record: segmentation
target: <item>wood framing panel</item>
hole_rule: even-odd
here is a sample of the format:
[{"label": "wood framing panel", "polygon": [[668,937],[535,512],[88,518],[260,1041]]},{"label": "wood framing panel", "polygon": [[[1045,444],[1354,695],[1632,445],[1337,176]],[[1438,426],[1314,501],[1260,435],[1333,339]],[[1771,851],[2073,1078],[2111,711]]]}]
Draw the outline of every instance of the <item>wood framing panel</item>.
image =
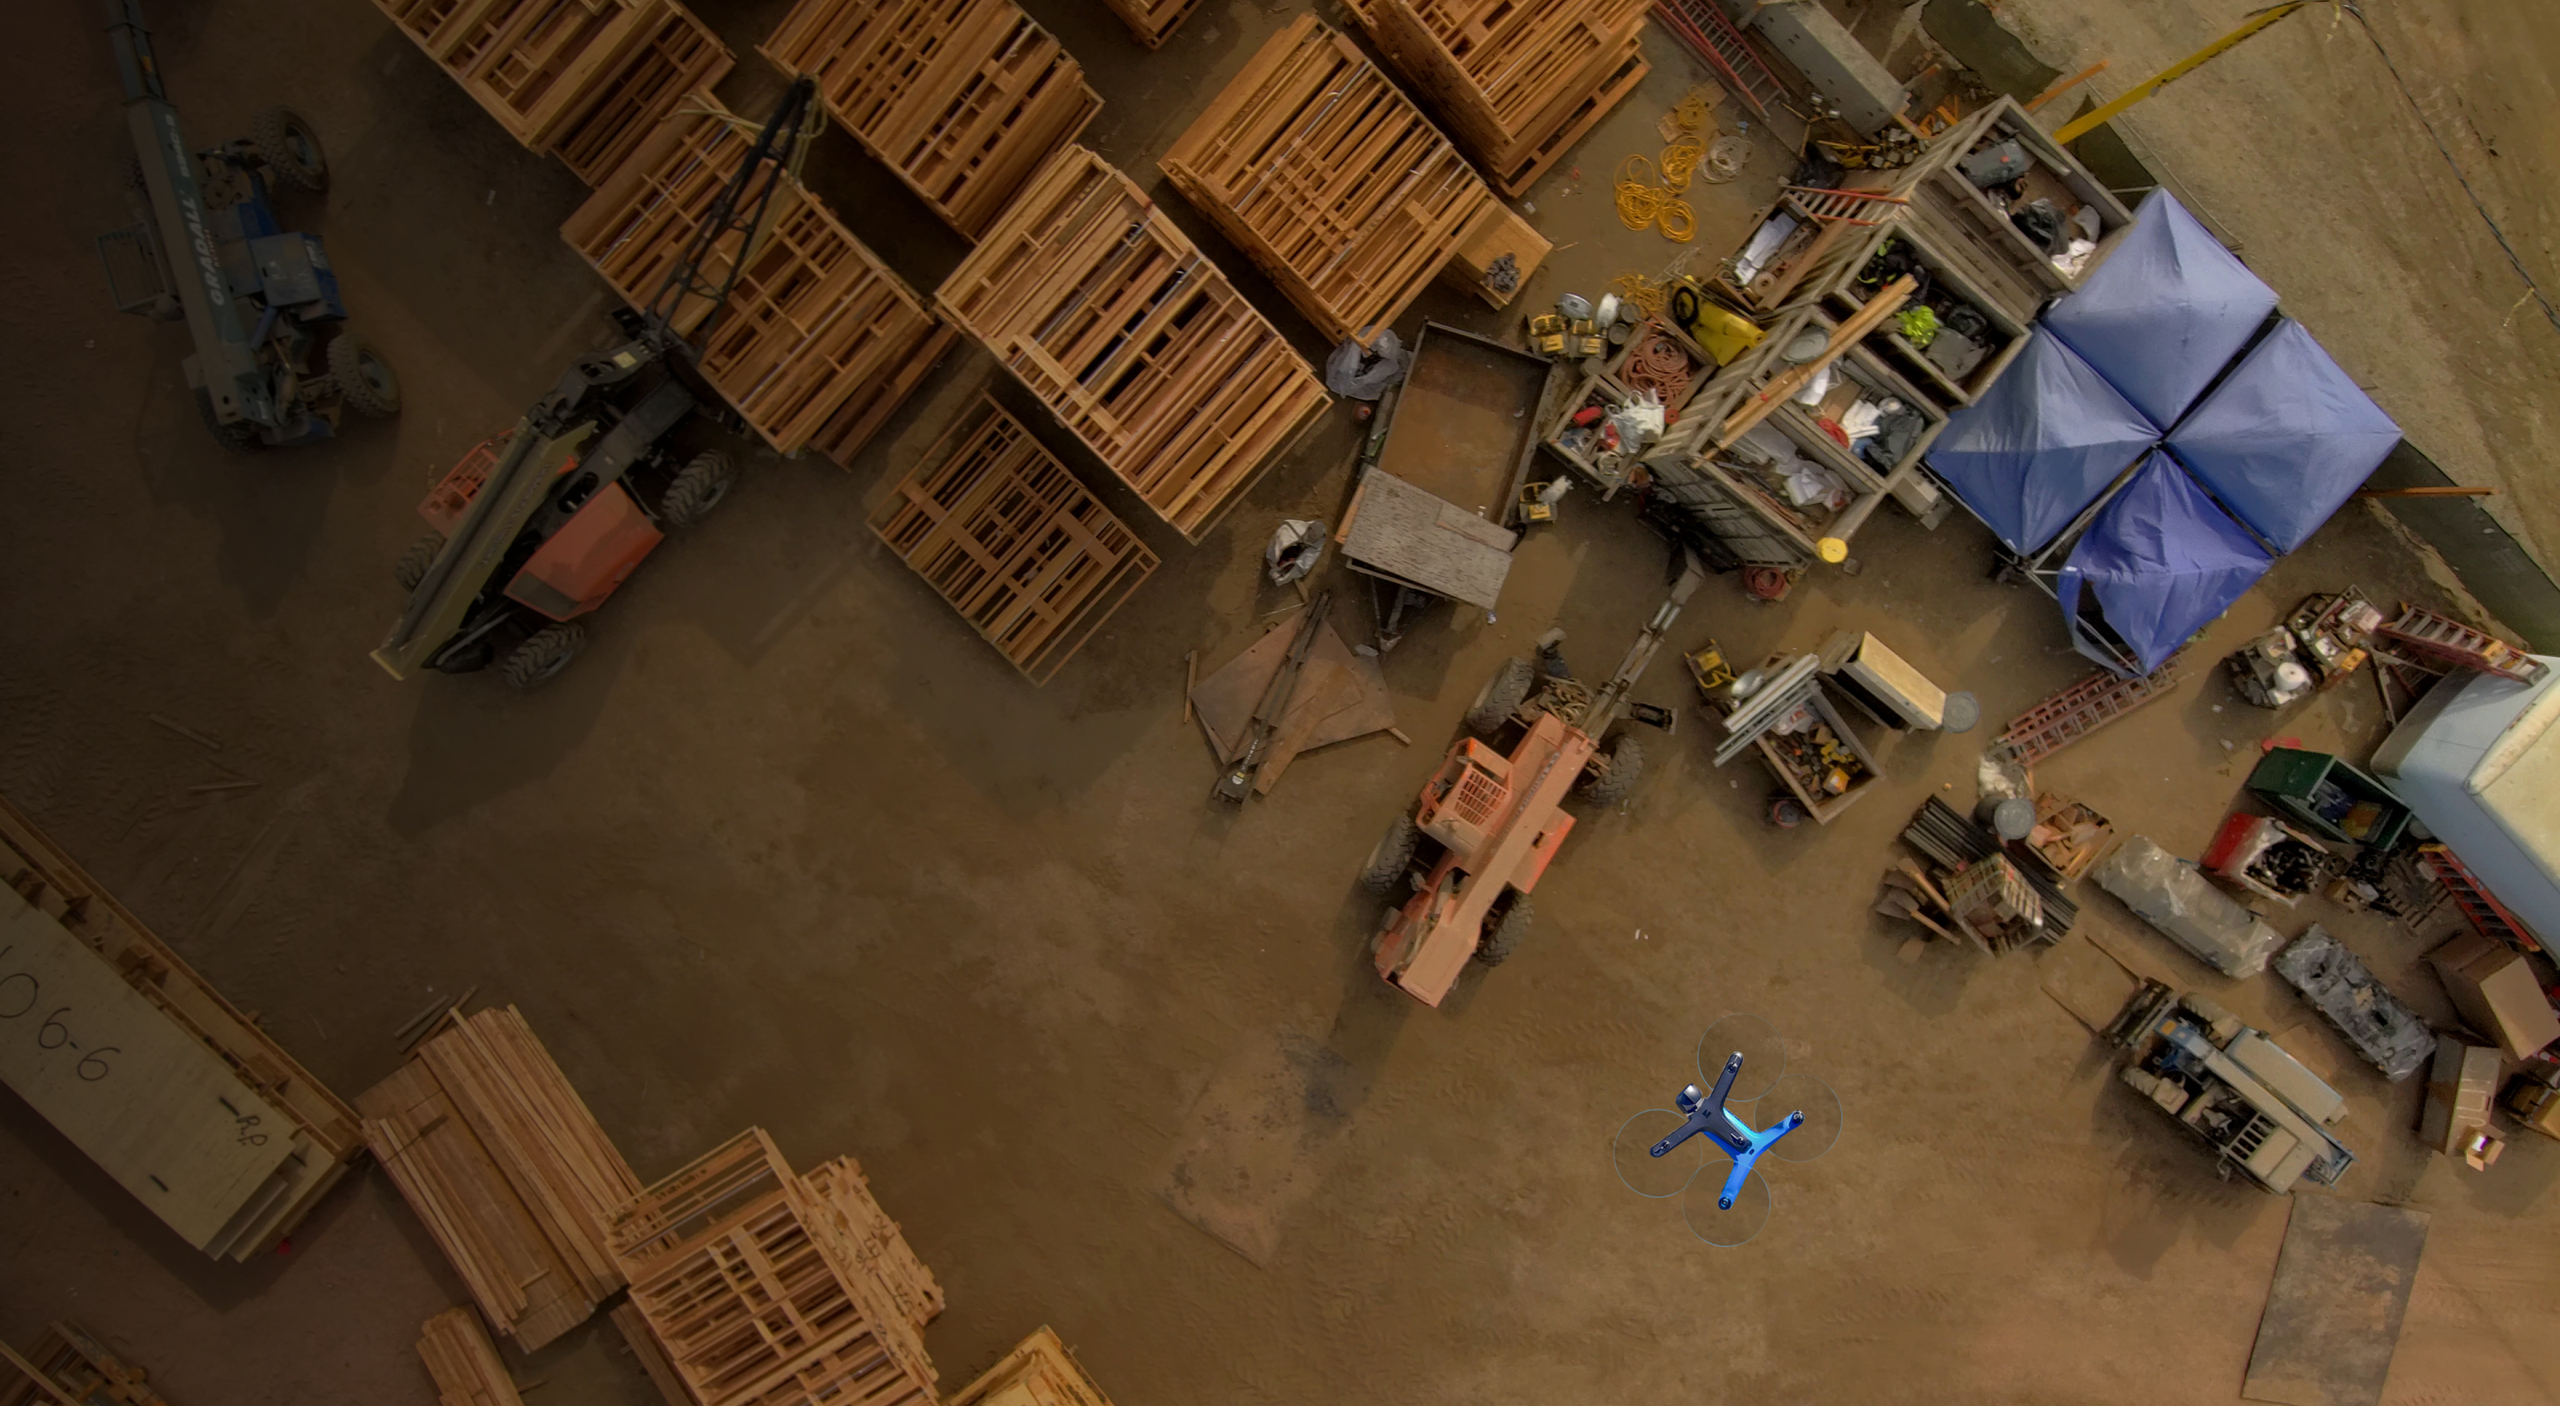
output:
[{"label": "wood framing panel", "polygon": [[1348,0],[1345,6],[1386,56],[1446,119],[1459,142],[1484,166],[1497,190],[1516,197],[1635,87],[1649,69],[1639,50],[1646,0]]},{"label": "wood framing panel", "polygon": [[1080,133],[1102,106],[1075,59],[1011,0],[801,0],[758,49],[786,72],[811,76],[829,114],[957,231],[978,237],[1049,156]]},{"label": "wood framing panel", "polygon": [[1045,684],[1158,565],[1158,559],[1015,420],[990,399],[946,433],[870,516],[872,530],[1035,684]]},{"label": "wood framing panel", "polygon": [[1052,1328],[1044,1325],[949,1401],[949,1406],[1113,1406]]},{"label": "wood framing panel", "polygon": [[734,66],[734,55],[707,26],[680,5],[668,4],[625,50],[608,74],[595,83],[549,147],[590,188],[606,180],[690,92],[709,92]]},{"label": "wood framing panel", "polygon": [[[782,453],[795,453],[819,436],[849,401],[886,383],[911,388],[920,376],[906,374],[934,338],[935,320],[921,299],[792,177],[775,174],[779,184],[741,267],[742,231],[724,233],[704,259],[698,286],[715,290],[736,271],[722,315],[712,322],[710,298],[689,292],[671,309],[670,325],[698,342],[700,373],[760,435]],[[687,253],[720,195],[752,150],[752,131],[699,94],[695,106],[664,121],[564,225],[563,236],[627,302],[645,309]]]},{"label": "wood framing panel", "polygon": [[944,314],[979,340],[1154,510],[1194,542],[1328,403],[1314,371],[1126,176],[1083,147],[1070,145],[1055,156],[938,292]]},{"label": "wood framing panel", "polygon": [[[1330,342],[1369,341],[1388,326],[1482,228],[1498,223],[1499,201],[1444,136],[1344,37],[1305,14],[1273,36],[1159,162],[1167,177],[1263,270]],[[1540,240],[1515,254],[1522,282],[1544,256]]]}]

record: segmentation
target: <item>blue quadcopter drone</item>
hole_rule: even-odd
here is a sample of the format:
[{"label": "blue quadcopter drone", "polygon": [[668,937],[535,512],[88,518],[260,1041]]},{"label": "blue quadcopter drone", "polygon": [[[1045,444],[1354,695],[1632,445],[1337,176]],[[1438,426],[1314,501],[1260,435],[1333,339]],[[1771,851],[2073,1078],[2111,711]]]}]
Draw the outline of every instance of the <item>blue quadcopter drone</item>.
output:
[{"label": "blue quadcopter drone", "polygon": [[1704,1135],[1733,1159],[1721,1190],[1717,1202],[1719,1210],[1732,1210],[1759,1158],[1787,1134],[1804,1125],[1807,1116],[1799,1109],[1764,1130],[1755,1130],[1724,1106],[1745,1059],[1742,1052],[1732,1053],[1710,1093],[1702,1094],[1695,1084],[1686,1085],[1675,1098],[1675,1107],[1686,1116],[1686,1122],[1652,1147],[1649,1156],[1659,1159],[1693,1136]]}]

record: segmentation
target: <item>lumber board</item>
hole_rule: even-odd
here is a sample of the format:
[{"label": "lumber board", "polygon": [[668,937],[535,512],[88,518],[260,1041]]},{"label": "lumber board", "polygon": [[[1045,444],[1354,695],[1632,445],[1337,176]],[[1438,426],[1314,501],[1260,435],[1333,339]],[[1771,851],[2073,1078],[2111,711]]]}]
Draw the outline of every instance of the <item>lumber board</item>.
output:
[{"label": "lumber board", "polygon": [[521,1406],[521,1397],[473,1307],[464,1305],[451,1308],[426,1320],[416,1347],[437,1387],[441,1406]]},{"label": "lumber board", "polygon": [[1105,4],[1118,16],[1139,44],[1149,50],[1158,49],[1198,5],[1199,0],[1104,0]]},{"label": "lumber board", "polygon": [[827,113],[951,226],[972,239],[982,233],[1041,165],[1087,126],[1102,106],[1074,57],[1011,0],[800,0],[758,49],[786,72],[812,77]]},{"label": "lumber board", "polygon": [[909,1323],[918,1333],[943,1311],[947,1299],[937,1279],[909,1246],[899,1226],[878,1204],[856,1159],[842,1156],[814,1168],[802,1178],[813,1195],[831,1214],[834,1233],[842,1238],[853,1263],[880,1277]]},{"label": "lumber board", "polygon": [[147,1371],[124,1362],[90,1334],[70,1322],[57,1320],[48,1324],[25,1355],[8,1352],[6,1360],[13,1371],[0,1374],[0,1406],[53,1406],[64,1402],[76,1406],[167,1406],[167,1402],[147,1385]]},{"label": "lumber board", "polygon": [[669,1406],[700,1406],[642,1315],[634,1305],[626,1302],[610,1311],[609,1317],[621,1333],[631,1353]]},{"label": "lumber board", "polygon": [[967,1387],[950,1398],[949,1406],[1113,1406],[1109,1399],[1093,1381],[1054,1330],[1044,1324]]}]

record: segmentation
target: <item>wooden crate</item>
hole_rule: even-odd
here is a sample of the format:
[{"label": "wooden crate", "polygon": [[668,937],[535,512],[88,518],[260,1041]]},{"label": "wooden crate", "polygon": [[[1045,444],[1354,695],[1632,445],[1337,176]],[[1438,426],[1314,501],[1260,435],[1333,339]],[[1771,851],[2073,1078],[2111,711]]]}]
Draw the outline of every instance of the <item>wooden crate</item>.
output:
[{"label": "wooden crate", "polygon": [[1975,403],[2026,347],[2026,323],[2012,317],[2003,301],[1986,292],[1975,280],[1971,264],[1950,255],[1933,225],[1904,211],[1852,232],[1862,237],[1832,244],[1828,251],[1809,262],[1787,312],[1815,306],[1844,319],[1863,307],[1872,290],[1858,281],[1867,264],[1891,241],[1907,242],[1930,277],[1932,289],[1943,289],[1984,314],[1988,326],[1986,356],[1963,378],[1949,377],[1903,336],[1892,319],[1863,339],[1861,346],[1874,351],[1926,400],[1945,412]]},{"label": "wooden crate", "polygon": [[22,813],[0,799],[0,872],[13,896],[0,898],[0,913],[22,944],[0,980],[29,971],[40,955],[60,973],[53,998],[17,1014],[32,1047],[42,1023],[75,985],[94,994],[64,1024],[66,1044],[85,1035],[92,1054],[66,1070],[26,1067],[43,1083],[19,1086],[28,1101],[200,1250],[241,1261],[270,1249],[294,1229],[364,1147],[356,1114],[120,904]]},{"label": "wooden crate", "polygon": [[1649,69],[1639,45],[1648,0],[1347,0],[1347,8],[1384,54],[1448,121],[1459,142],[1485,167],[1496,190],[1517,197],[1635,87]]},{"label": "wooden crate", "polygon": [[437,1387],[441,1406],[521,1406],[521,1397],[474,1309],[464,1304],[435,1315],[424,1324],[416,1347]]},{"label": "wooden crate", "polygon": [[10,1353],[0,1359],[0,1406],[56,1406],[67,1400],[85,1406],[168,1406],[164,1399],[149,1387],[147,1370],[126,1363],[88,1333],[69,1322],[57,1321],[50,1323],[25,1354]]},{"label": "wooden crate", "polygon": [[973,239],[981,235],[1047,158],[1081,132],[1102,106],[1075,59],[1011,0],[800,0],[758,50],[786,72],[812,76],[827,112],[951,226]]},{"label": "wooden crate", "polygon": [[[702,332],[712,310],[708,297],[688,293],[670,311],[674,330],[697,340],[702,377],[776,450],[794,454],[820,436],[850,401],[863,397],[871,430],[896,407],[875,394],[885,384],[911,390],[935,345],[936,322],[922,300],[794,179],[778,175],[780,182],[718,320]],[[563,237],[633,306],[645,308],[687,252],[718,197],[752,150],[751,133],[703,94],[698,105],[663,122],[563,226]],[[732,230],[715,243],[699,272],[702,285],[716,288],[737,263],[745,235]],[[829,435],[830,453],[841,462],[860,446],[840,428]]]},{"label": "wooden crate", "polygon": [[882,1276],[860,1258],[857,1230],[829,1204],[860,1182],[837,1179],[824,1197],[793,1173],[765,1133],[752,1128],[638,1195],[620,1214],[611,1234],[631,1286],[631,1302],[700,1406],[779,1406],[859,1400],[866,1406],[934,1406],[936,1378],[913,1323]]},{"label": "wooden crate", "polygon": [[989,398],[974,417],[957,421],[870,516],[872,530],[1035,684],[1046,683],[1155,568],[1159,560],[1014,419]]},{"label": "wooden crate", "polygon": [[1198,5],[1199,0],[1105,0],[1105,4],[1117,15],[1142,47],[1151,50],[1157,49]]},{"label": "wooden crate", "polygon": [[[1370,341],[1387,329],[1430,281],[1482,238],[1527,233],[1530,244],[1512,251],[1523,282],[1548,252],[1548,242],[1515,220],[1436,128],[1346,39],[1307,14],[1274,35],[1159,162],[1167,177],[1263,270],[1329,342]],[[1478,290],[1485,287],[1480,267],[1468,275]]]},{"label": "wooden crate", "polygon": [[596,1305],[622,1286],[620,1264],[606,1246],[606,1227],[614,1212],[640,1190],[640,1183],[513,1007],[462,1017],[420,1047],[416,1057],[359,1098],[366,1136],[377,1158],[449,1259],[488,1319],[529,1352],[591,1317]]},{"label": "wooden crate", "polygon": [[936,295],[944,314],[982,343],[1158,514],[1195,543],[1328,403],[1313,369],[1127,177],[1084,148],[1070,144],[1051,161]]},{"label": "wooden crate", "polygon": [[949,1406],[1113,1406],[1052,1328],[1042,1326],[949,1401]]}]

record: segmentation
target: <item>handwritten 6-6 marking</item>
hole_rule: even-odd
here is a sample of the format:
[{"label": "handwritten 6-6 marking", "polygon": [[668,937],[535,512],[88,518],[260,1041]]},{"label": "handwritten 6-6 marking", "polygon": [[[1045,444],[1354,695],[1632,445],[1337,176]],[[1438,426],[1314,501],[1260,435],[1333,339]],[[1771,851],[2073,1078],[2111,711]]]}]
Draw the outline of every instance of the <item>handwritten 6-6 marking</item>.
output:
[{"label": "handwritten 6-6 marking", "polygon": [[[41,982],[31,973],[19,971],[0,974],[0,1021],[14,1021],[34,1011],[41,997]],[[65,1004],[47,1012],[33,1034],[39,1048],[50,1050],[60,1048],[81,1049],[69,1026],[60,1019],[73,1009]],[[105,1056],[120,1053],[119,1047],[107,1046],[89,1050],[74,1067],[74,1074],[85,1082],[97,1082],[113,1071]],[[0,948],[0,961],[4,961],[14,949],[14,944]]]}]

